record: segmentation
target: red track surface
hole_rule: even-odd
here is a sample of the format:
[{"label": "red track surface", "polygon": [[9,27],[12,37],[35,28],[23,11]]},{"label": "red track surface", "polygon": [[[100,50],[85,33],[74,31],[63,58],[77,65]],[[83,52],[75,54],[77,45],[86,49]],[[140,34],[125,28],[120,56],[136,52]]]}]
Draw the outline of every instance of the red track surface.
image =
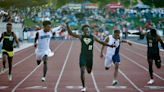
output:
[{"label": "red track surface", "polygon": [[[17,52],[18,54],[15,55],[13,61],[12,75],[13,79],[12,81],[8,81],[7,70],[4,75],[0,74],[0,88],[3,86],[7,86],[9,87],[0,90],[0,92],[9,92],[13,91],[18,92],[55,92],[80,92],[81,88],[75,88],[69,89],[65,86],[77,86],[75,87],[81,86],[80,73],[79,62],[80,48],[80,41],[56,41],[51,43],[50,47],[53,52],[54,50],[54,56],[49,58],[48,63],[48,69],[45,82],[42,82],[41,80],[43,73],[43,64],[37,67],[36,58],[34,52],[35,48],[31,47],[30,49]],[[112,86],[111,84],[113,80],[114,67],[112,66],[107,72],[104,67],[104,62],[105,58],[100,58],[100,53],[99,48],[100,50],[101,45],[95,42],[94,46],[93,69],[92,75],[85,72],[85,79],[87,88],[87,92],[137,92],[141,91],[148,92],[163,92],[164,88],[160,89],[151,89],[145,86],[164,86],[164,65],[162,65],[161,69],[157,69],[153,64],[153,69],[155,74],[154,79],[155,81],[153,85],[146,85],[150,78],[148,70],[148,64],[146,59],[147,49],[146,47],[135,44],[134,43],[132,47],[126,44],[122,43],[120,50],[120,56],[121,62],[119,68],[118,80],[119,84],[113,87],[125,86],[127,88],[123,89],[115,88],[116,89],[110,88],[105,87],[108,86]],[[161,57],[164,61],[164,52],[161,52]],[[0,69],[2,68],[2,64],[0,64]],[[26,87],[34,87],[29,89]],[[6,63],[7,67],[9,65]],[[40,86],[34,88],[35,86]],[[105,55],[105,49],[104,52]]]}]

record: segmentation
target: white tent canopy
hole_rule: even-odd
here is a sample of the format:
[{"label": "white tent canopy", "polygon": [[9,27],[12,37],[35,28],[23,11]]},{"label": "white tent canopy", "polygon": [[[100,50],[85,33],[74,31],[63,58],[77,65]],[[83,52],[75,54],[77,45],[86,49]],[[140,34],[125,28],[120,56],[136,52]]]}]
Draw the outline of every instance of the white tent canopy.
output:
[{"label": "white tent canopy", "polygon": [[140,2],[134,6],[130,7],[133,8],[152,8],[150,6],[146,5],[141,2]]}]

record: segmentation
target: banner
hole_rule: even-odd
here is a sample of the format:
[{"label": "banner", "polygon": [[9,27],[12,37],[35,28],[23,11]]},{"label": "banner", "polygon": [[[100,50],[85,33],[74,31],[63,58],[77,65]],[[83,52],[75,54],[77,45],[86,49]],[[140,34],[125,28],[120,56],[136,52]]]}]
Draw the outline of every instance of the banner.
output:
[{"label": "banner", "polygon": [[98,4],[85,4],[85,8],[88,9],[98,9]]},{"label": "banner", "polygon": [[81,4],[69,4],[68,7],[69,5],[69,9],[81,9]]}]

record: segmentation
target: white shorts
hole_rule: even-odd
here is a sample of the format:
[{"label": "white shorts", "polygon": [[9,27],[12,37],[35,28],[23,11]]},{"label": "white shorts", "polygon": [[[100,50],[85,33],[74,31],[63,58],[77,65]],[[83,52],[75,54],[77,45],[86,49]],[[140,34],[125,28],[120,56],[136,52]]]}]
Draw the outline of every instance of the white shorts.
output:
[{"label": "white shorts", "polygon": [[109,68],[111,65],[113,61],[112,59],[113,55],[114,54],[108,54],[110,53],[106,54],[105,61],[105,65],[104,63],[105,67]]},{"label": "white shorts", "polygon": [[52,53],[50,49],[46,50],[41,50],[37,49],[35,50],[36,56],[37,61],[38,60],[42,60],[43,56],[48,55],[48,57],[50,57],[54,55],[53,51]]}]

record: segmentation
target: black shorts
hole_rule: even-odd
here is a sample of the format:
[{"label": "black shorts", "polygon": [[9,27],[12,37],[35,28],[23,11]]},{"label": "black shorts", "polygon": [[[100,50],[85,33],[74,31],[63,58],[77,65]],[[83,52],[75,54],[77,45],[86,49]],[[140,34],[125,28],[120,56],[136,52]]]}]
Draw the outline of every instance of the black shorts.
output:
[{"label": "black shorts", "polygon": [[159,53],[152,53],[148,52],[147,55],[147,59],[151,59],[156,61],[154,62],[161,62],[161,59]]},{"label": "black shorts", "polygon": [[13,60],[13,56],[11,57],[10,58],[7,52],[2,52],[2,55],[6,54],[8,58],[8,60]]},{"label": "black shorts", "polygon": [[87,68],[92,69],[93,63],[93,56],[84,56],[80,55],[79,62],[80,67],[85,66],[87,66]]}]

